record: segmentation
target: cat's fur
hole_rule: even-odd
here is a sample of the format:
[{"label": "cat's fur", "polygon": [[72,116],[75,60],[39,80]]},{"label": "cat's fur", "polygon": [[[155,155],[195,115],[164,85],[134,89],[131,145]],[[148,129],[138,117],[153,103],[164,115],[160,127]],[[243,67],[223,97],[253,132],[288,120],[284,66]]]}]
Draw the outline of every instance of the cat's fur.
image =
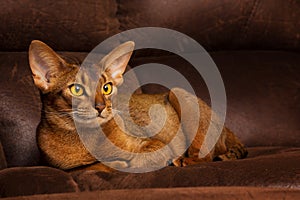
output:
[{"label": "cat's fur", "polygon": [[[199,159],[198,155],[213,114],[210,108],[200,99],[181,89],[175,88],[167,94],[151,95],[147,94],[133,95],[130,100],[130,114],[134,123],[141,127],[151,123],[148,111],[152,104],[158,104],[164,107],[167,116],[165,124],[161,131],[152,137],[139,137],[145,134],[146,130],[142,128],[127,134],[116,122],[117,116],[113,117],[112,102],[111,97],[117,94],[117,88],[123,81],[122,76],[133,51],[134,43],[130,41],[119,46],[106,56],[98,63],[100,76],[99,81],[83,72],[75,82],[84,86],[85,94],[80,96],[74,96],[69,88],[74,84],[76,75],[80,74],[78,65],[68,63],[45,44],[39,41],[32,41],[29,50],[29,59],[35,85],[40,89],[43,106],[41,121],[37,130],[37,136],[38,144],[48,164],[66,170],[82,166],[87,166],[86,168],[108,171],[112,169],[98,162],[86,149],[80,140],[74,124],[74,119],[88,130],[92,130],[100,124],[106,136],[113,144],[126,151],[135,153],[152,152],[163,147],[171,141],[175,135],[179,134],[177,140],[169,147],[168,152],[176,155],[184,149],[189,138],[187,136],[198,128],[197,134],[188,150],[172,163],[176,166],[183,166],[204,161],[221,160],[229,160],[243,158],[247,155],[247,151],[234,134],[226,128],[222,128],[222,133],[215,146],[206,157]],[[112,166],[124,167],[137,166],[145,160],[128,157],[128,160],[112,160]],[[201,112],[199,126],[195,128],[193,120],[197,114],[194,106],[198,104]],[[108,95],[103,94],[103,86],[107,83],[112,83],[112,93]],[[109,149],[101,148],[100,144],[99,149],[108,159],[113,153]],[[220,129],[217,118],[214,118],[213,127],[216,131]],[[184,100],[184,106],[180,106],[177,96]],[[190,118],[180,118],[185,112]],[[159,158],[153,165],[161,165]],[[150,160],[154,157],[145,157],[146,160]],[[159,122],[160,115],[155,115]],[[147,132],[155,131],[150,128]],[[157,157],[166,155],[153,155]],[[93,102],[88,100],[93,97]],[[93,91],[97,92],[93,96]],[[75,118],[72,117],[75,112]],[[72,110],[72,102],[74,107]]]}]

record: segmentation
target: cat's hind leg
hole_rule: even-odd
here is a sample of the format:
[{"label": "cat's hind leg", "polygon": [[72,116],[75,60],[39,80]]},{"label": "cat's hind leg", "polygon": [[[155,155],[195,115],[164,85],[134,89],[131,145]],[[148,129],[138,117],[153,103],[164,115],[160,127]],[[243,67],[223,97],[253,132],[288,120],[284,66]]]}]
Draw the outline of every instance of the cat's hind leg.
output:
[{"label": "cat's hind leg", "polygon": [[234,133],[225,127],[224,127],[223,131],[226,136],[225,138],[226,152],[223,154],[216,155],[214,158],[214,161],[220,161],[233,160],[245,158],[247,156],[248,152],[244,146],[234,134]]},{"label": "cat's hind leg", "polygon": [[[198,162],[218,160],[229,160],[243,158],[247,155],[247,151],[235,135],[225,127],[223,128],[220,124],[217,116],[205,102],[188,92],[179,88],[173,88],[168,96],[169,101],[178,114],[181,120],[181,124],[183,131],[188,138],[186,139],[192,143],[183,157],[174,162],[174,165],[181,163],[186,163],[182,165],[194,164]],[[210,135],[207,136],[208,129],[211,124],[211,130]],[[200,149],[205,152],[201,158]],[[207,143],[203,143],[205,139]]]}]

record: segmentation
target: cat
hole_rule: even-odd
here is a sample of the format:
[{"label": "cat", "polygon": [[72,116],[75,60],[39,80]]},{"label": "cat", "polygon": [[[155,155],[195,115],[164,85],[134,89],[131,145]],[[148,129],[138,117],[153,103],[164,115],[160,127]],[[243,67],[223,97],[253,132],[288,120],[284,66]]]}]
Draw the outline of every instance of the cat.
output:
[{"label": "cat", "polygon": [[[37,143],[47,164],[65,170],[81,168],[112,172],[116,166],[117,169],[128,168],[132,166],[141,166],[145,163],[161,166],[174,165],[180,167],[206,161],[227,160],[246,158],[247,152],[244,146],[239,140],[229,129],[221,127],[221,135],[213,149],[203,158],[199,158],[199,152],[203,143],[213,113],[209,106],[199,98],[180,88],[175,88],[164,94],[135,94],[131,96],[129,105],[131,120],[139,127],[144,127],[151,122],[151,117],[158,118],[153,120],[157,122],[165,120],[164,126],[159,133],[150,137],[140,137],[155,131],[153,127],[148,129],[141,128],[136,131],[123,131],[127,128],[116,122],[124,122],[128,120],[119,115],[114,113],[112,98],[120,99],[124,97],[117,95],[117,88],[123,83],[123,74],[134,49],[134,42],[129,41],[118,46],[103,58],[100,63],[95,63],[100,76],[94,76],[87,73],[80,73],[80,65],[67,62],[46,44],[35,39],[29,46],[29,62],[34,82],[41,94],[42,106],[41,120],[37,129]],[[88,131],[97,130],[99,124],[109,141],[126,152],[137,153],[153,153],[148,157],[129,157],[124,153],[125,159],[118,159],[110,149],[98,144],[97,149],[108,161],[105,165],[97,160],[87,149],[82,142],[78,134],[75,123],[81,124]],[[157,104],[163,107],[166,119],[160,119],[160,115],[149,116],[148,112],[152,104]],[[195,127],[194,122],[195,104],[200,110],[199,126]],[[160,155],[154,152],[168,145],[173,138],[173,143],[166,148],[166,154]],[[166,163],[170,154],[178,156]],[[180,118],[187,112],[190,118]],[[185,106],[181,106],[178,97],[182,99]],[[188,137],[197,130],[195,138]],[[220,129],[215,121],[215,130]],[[188,142],[192,144],[185,150]],[[97,93],[92,95],[93,88]],[[121,107],[126,107],[121,103]]]}]

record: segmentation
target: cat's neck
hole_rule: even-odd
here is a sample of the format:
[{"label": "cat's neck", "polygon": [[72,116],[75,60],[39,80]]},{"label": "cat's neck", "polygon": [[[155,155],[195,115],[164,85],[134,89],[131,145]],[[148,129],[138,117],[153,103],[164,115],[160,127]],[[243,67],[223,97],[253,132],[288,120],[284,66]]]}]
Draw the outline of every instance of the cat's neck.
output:
[{"label": "cat's neck", "polygon": [[40,124],[44,125],[43,126],[43,127],[47,127],[54,132],[76,132],[76,128],[75,124],[73,120],[70,116],[61,114],[61,113],[53,111],[49,111],[48,109],[42,111],[41,120]]}]

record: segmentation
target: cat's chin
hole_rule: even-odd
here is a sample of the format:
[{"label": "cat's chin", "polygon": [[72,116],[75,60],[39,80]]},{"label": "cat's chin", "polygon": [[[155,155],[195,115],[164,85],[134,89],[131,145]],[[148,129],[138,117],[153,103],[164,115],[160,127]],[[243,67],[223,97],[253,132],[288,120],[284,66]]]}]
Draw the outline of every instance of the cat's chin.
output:
[{"label": "cat's chin", "polygon": [[108,122],[111,118],[107,118],[99,117],[85,119],[83,118],[75,117],[73,118],[76,125],[76,127],[87,128],[91,129],[92,128],[100,128],[100,126]]}]

